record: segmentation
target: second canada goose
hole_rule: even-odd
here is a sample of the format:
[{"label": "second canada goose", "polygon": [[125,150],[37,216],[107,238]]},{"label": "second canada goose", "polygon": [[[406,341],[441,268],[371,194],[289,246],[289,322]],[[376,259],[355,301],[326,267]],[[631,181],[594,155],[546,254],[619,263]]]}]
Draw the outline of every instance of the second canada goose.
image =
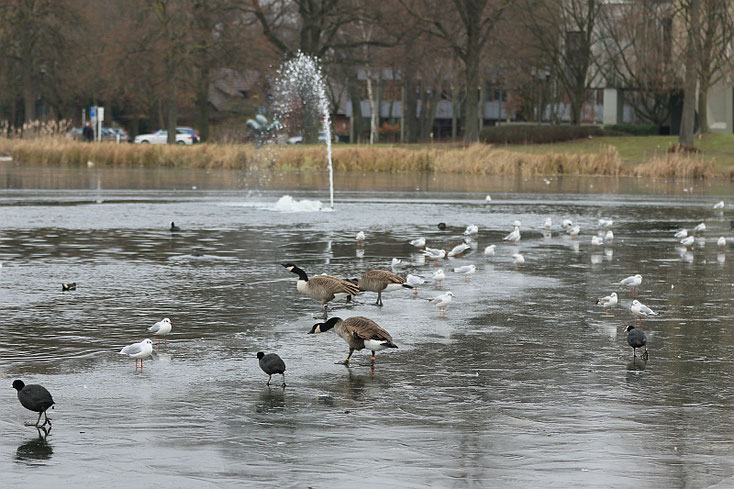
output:
[{"label": "second canada goose", "polygon": [[378,294],[377,300],[375,304],[379,306],[383,305],[381,295],[383,291],[387,292],[403,288],[408,288],[413,289],[412,285],[407,284],[405,278],[386,270],[373,269],[366,271],[359,279],[351,279],[350,281],[358,286],[360,290],[374,292]]},{"label": "second canada goose", "polygon": [[302,269],[291,263],[286,263],[281,265],[291,272],[299,276],[297,283],[297,290],[301,293],[321,302],[324,314],[324,319],[326,319],[328,312],[328,303],[336,298],[348,298],[359,294],[360,290],[358,286],[345,280],[330,276],[324,275],[320,275],[309,279],[308,275]]},{"label": "second canada goose", "polygon": [[389,348],[398,348],[392,341],[391,335],[376,323],[368,318],[360,316],[355,316],[343,320],[338,317],[333,317],[322,323],[318,323],[313,326],[309,334],[314,334],[321,333],[333,328],[338,335],[348,343],[349,347],[349,355],[343,363],[348,366],[352,353],[356,350],[358,351],[366,348],[372,351],[371,361],[375,361],[375,352]]}]

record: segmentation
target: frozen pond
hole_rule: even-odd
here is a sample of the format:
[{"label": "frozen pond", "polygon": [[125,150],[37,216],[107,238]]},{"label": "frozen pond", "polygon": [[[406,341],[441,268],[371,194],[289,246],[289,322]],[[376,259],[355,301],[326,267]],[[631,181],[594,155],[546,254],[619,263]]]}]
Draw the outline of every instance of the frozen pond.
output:
[{"label": "frozen pond", "polygon": [[[0,470],[3,487],[366,487],[651,487],[733,487],[734,479],[734,244],[730,221],[734,216],[734,186],[726,183],[704,184],[603,179],[500,179],[489,177],[338,176],[335,212],[289,212],[275,208],[280,196],[327,201],[324,175],[258,177],[230,172],[16,168],[0,166],[0,373],[6,388],[0,399]],[[442,292],[429,283],[415,297],[409,290],[386,293],[382,308],[373,305],[375,293],[364,293],[351,308],[335,302],[335,316],[367,315],[391,333],[399,349],[379,352],[372,371],[368,352],[355,352],[351,369],[334,363],[346,357],[347,344],[332,332],[308,336],[320,304],[297,293],[294,276],[279,264],[293,261],[309,273],[353,277],[370,268],[389,268],[392,257],[404,260],[401,271],[431,277],[436,267],[407,243],[422,235],[431,247],[450,249],[461,242],[467,224],[480,226],[469,254],[440,263],[447,276],[443,289],[457,295],[445,319],[425,300]],[[661,315],[644,321],[650,355],[649,362],[634,361],[623,329],[635,321],[628,309],[632,297],[617,282],[637,272],[644,276],[637,297]],[[46,386],[54,396],[53,429],[44,441],[25,422],[37,416],[21,407],[10,384],[17,378]],[[175,327],[167,345],[139,371],[118,349],[147,336],[146,328],[166,316]],[[275,351],[286,361],[288,387],[268,386],[254,354]],[[673,237],[674,229],[707,223],[706,241],[686,252]],[[590,243],[600,217],[614,219],[614,245],[593,250]],[[620,304],[609,317],[594,301],[616,290]],[[523,222],[519,247],[501,241],[516,220]],[[451,270],[467,263],[479,267],[469,284]],[[560,232],[564,217],[581,225],[576,240]],[[720,235],[730,238],[728,249],[720,253],[715,242]],[[482,249],[496,243],[497,256],[485,259]],[[553,218],[552,236],[542,234],[545,218]],[[519,251],[527,262],[517,269],[511,255]],[[77,282],[77,291],[61,293],[63,282]],[[354,235],[364,230],[366,243],[359,249]],[[712,209],[720,199],[729,204],[722,213]],[[183,231],[169,233],[171,220]]]}]

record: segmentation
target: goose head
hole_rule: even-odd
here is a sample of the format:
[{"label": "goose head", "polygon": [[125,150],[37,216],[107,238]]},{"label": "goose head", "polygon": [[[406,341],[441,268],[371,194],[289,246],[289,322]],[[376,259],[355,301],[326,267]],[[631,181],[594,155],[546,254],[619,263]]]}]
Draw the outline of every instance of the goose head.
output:
[{"label": "goose head", "polygon": [[338,321],[341,321],[341,318],[337,317],[333,317],[327,320],[327,321],[315,324],[309,332],[308,334],[316,334],[320,333],[325,332],[333,328]]}]

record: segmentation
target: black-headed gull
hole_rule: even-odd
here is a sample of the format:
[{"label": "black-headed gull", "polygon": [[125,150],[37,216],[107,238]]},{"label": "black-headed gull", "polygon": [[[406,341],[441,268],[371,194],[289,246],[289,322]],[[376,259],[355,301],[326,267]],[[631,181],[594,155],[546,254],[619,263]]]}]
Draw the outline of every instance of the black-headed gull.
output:
[{"label": "black-headed gull", "polygon": [[577,226],[571,226],[566,229],[567,234],[568,234],[571,236],[577,236],[580,232],[580,226],[576,225]]},{"label": "black-headed gull", "polygon": [[418,295],[418,286],[424,284],[426,280],[422,277],[417,275],[408,274],[406,278],[406,284],[407,284],[413,287],[414,295]]},{"label": "black-headed gull", "polygon": [[515,226],[513,230],[513,231],[503,238],[503,240],[508,241],[515,243],[516,243],[521,239],[521,235],[520,230],[518,226]]},{"label": "black-headed gull", "polygon": [[684,229],[681,229],[675,233],[674,238],[679,239],[679,240],[684,238],[688,236],[688,232],[687,229],[683,228]]},{"label": "black-headed gull", "polygon": [[645,317],[658,315],[648,307],[637,300],[633,300],[633,301],[630,307],[630,311],[638,317],[638,325],[642,325],[642,318]]},{"label": "black-headed gull", "polygon": [[451,291],[447,291],[447,292],[441,295],[428,300],[435,306],[439,309],[440,316],[446,316],[446,307],[451,303],[455,296]]},{"label": "black-headed gull", "polygon": [[363,231],[359,231],[356,236],[356,240],[358,244],[363,244],[366,239],[366,236],[364,232]]},{"label": "black-headed gull", "polygon": [[417,248],[421,248],[425,247],[426,241],[424,237],[420,237],[410,241],[409,244]]},{"label": "black-headed gull", "polygon": [[705,223],[702,222],[694,227],[693,231],[695,232],[693,233],[702,233],[706,230],[706,226]]},{"label": "black-headed gull", "polygon": [[[172,328],[172,323],[169,318],[164,318],[164,319],[156,323],[147,330],[157,337],[163,337],[164,341],[164,344],[167,344],[166,336],[171,332]],[[155,345],[160,343],[159,340]]]},{"label": "black-headed gull", "polygon": [[491,196],[488,194],[487,196],[486,194],[485,201],[486,203],[490,203],[492,200]]},{"label": "black-headed gull", "polygon": [[614,234],[611,230],[607,230],[604,236],[604,241],[608,243],[612,242],[614,239]]},{"label": "black-headed gull", "polygon": [[552,219],[550,218],[546,218],[544,222],[544,227],[546,230],[550,230],[552,226]]},{"label": "black-headed gull", "polygon": [[719,248],[723,248],[726,247],[727,243],[726,238],[722,236],[717,241],[717,245]]},{"label": "black-headed gull", "polygon": [[725,205],[724,201],[720,201],[716,204],[715,204],[713,208],[716,210],[722,209],[726,206]]},{"label": "black-headed gull", "polygon": [[635,294],[637,288],[642,282],[642,276],[639,274],[638,274],[625,278],[619,282],[622,286],[630,287],[633,295]]},{"label": "black-headed gull", "polygon": [[618,297],[616,293],[611,293],[610,295],[597,299],[596,304],[605,309],[605,313],[609,314],[611,312],[608,310],[618,304]]},{"label": "black-headed gull", "polygon": [[496,245],[493,245],[495,244],[487,246],[484,250],[484,255],[488,257],[495,256],[496,252]]},{"label": "black-headed gull", "polygon": [[628,343],[633,349],[633,357],[636,357],[636,349],[638,348],[645,347],[645,351],[642,355],[642,360],[647,361],[649,355],[645,346],[647,342],[647,339],[645,334],[641,329],[637,328],[633,325],[629,325],[624,331],[628,333],[627,338]]},{"label": "black-headed gull", "polygon": [[455,257],[460,255],[472,247],[469,244],[465,243],[461,243],[453,248],[448,254],[449,257]]},{"label": "black-headed gull", "polygon": [[471,265],[467,265],[455,268],[454,267],[454,272],[457,273],[464,275],[464,278],[466,282],[470,281],[469,275],[476,273],[476,266],[472,264]]},{"label": "black-headed gull", "polygon": [[143,360],[150,357],[153,351],[153,342],[149,339],[145,339],[140,342],[129,345],[121,349],[119,353],[127,356],[136,360],[136,371],[138,368],[138,360],[140,360],[140,368],[143,369]]},{"label": "black-headed gull", "polygon": [[446,251],[442,249],[437,249],[426,247],[422,252],[422,254],[431,259],[435,260],[435,265],[438,266],[438,260],[446,257]]},{"label": "black-headed gull", "polygon": [[392,258],[391,263],[391,268],[397,268],[402,267],[402,260],[397,258]]},{"label": "black-headed gull", "polygon": [[445,279],[445,274],[443,270],[444,269],[439,269],[433,273],[432,279],[436,285],[436,288],[441,288],[442,284]]},{"label": "black-headed gull", "polygon": [[603,245],[604,243],[602,239],[598,236],[592,236],[591,242],[592,246],[599,247]]},{"label": "black-headed gull", "polygon": [[599,218],[601,219],[598,219],[598,225],[601,227],[605,228],[609,228],[613,226],[614,221],[610,219],[603,218]]},{"label": "black-headed gull", "polygon": [[679,242],[687,248],[690,249],[690,247],[694,244],[695,240],[696,239],[692,236],[688,236],[684,238]]},{"label": "black-headed gull", "polygon": [[562,228],[565,230],[570,227],[573,225],[571,224],[573,224],[571,219],[564,219],[562,222]]},{"label": "black-headed gull", "polygon": [[521,265],[525,263],[525,260],[523,255],[519,253],[515,253],[517,254],[513,254],[512,256],[514,260],[514,264],[519,267],[519,265]]},{"label": "black-headed gull", "polygon": [[478,226],[476,225],[469,225],[464,232],[464,235],[468,236],[473,235],[478,233]]},{"label": "black-headed gull", "polygon": [[265,354],[264,352],[257,352],[256,356],[259,361],[259,365],[264,372],[269,375],[266,385],[270,385],[272,374],[282,374],[282,387],[286,387],[285,377],[284,373],[286,366],[284,362],[279,355],[272,353]]}]

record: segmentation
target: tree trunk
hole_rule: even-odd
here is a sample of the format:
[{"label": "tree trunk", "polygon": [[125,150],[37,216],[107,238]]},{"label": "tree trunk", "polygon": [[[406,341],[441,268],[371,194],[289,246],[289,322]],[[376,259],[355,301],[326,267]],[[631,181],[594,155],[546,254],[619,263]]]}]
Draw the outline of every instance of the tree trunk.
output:
[{"label": "tree trunk", "polygon": [[32,58],[28,57],[22,61],[22,74],[23,86],[22,91],[24,102],[24,119],[26,123],[36,119],[35,104],[35,93],[33,89],[33,69]]},{"label": "tree trunk", "polygon": [[378,140],[378,128],[379,108],[376,107],[376,92],[374,89],[372,81],[372,74],[371,70],[368,66],[366,69],[366,77],[368,97],[368,101],[370,109],[370,144],[375,144]]},{"label": "tree trunk", "polygon": [[708,133],[710,130],[707,118],[707,106],[709,86],[709,81],[701,78],[700,83],[698,99],[698,108],[699,130],[700,133]]},{"label": "tree trunk", "polygon": [[466,95],[461,113],[464,126],[464,141],[467,143],[473,143],[478,141],[478,96],[479,68],[478,50],[477,55],[467,56],[466,59],[465,76],[466,80]]},{"label": "tree trunk", "polygon": [[690,25],[688,26],[685,59],[684,98],[679,138],[680,145],[694,146],[694,131],[696,100],[697,70],[697,62],[695,40],[699,33],[699,24],[698,26],[700,0],[691,0],[689,8]]},{"label": "tree trunk", "polygon": [[414,143],[418,141],[417,107],[416,85],[415,78],[415,67],[410,64],[406,66],[405,91],[405,95],[403,103],[403,114],[405,126],[405,138],[407,143]]},{"label": "tree trunk", "polygon": [[452,142],[456,141],[458,125],[458,113],[459,109],[458,96],[457,90],[455,86],[451,86],[452,100],[452,115],[451,138]]},{"label": "tree trunk", "polygon": [[208,97],[209,93],[210,80],[209,79],[209,67],[205,64],[201,68],[197,85],[196,101],[195,101],[197,109],[197,127],[199,131],[200,142],[205,142],[209,140],[210,128],[209,124],[210,108]]},{"label": "tree trunk", "polygon": [[350,143],[358,143],[361,138],[362,123],[363,117],[361,109],[361,90],[356,76],[350,76],[348,81],[349,87],[349,95],[352,107],[352,118],[350,130]]},{"label": "tree trunk", "polygon": [[176,144],[177,109],[176,92],[174,88],[170,94],[169,92],[169,97],[166,103],[166,118],[167,140],[167,144]]}]

